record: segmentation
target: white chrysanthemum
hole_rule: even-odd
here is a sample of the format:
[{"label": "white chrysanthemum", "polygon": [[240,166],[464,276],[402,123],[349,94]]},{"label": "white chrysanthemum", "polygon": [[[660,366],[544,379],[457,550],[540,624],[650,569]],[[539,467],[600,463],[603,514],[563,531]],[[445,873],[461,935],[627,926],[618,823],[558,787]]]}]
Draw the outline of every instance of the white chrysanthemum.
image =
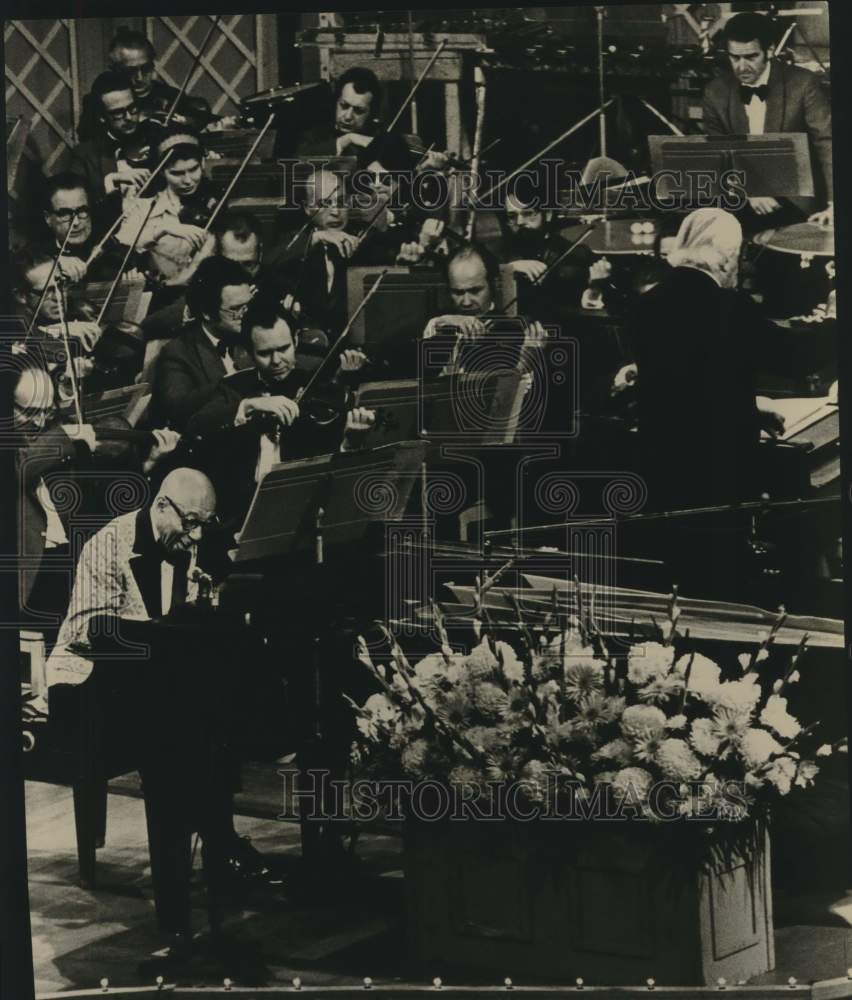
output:
[{"label": "white chrysanthemum", "polygon": [[[752,655],[748,653],[743,653],[738,656],[738,661],[743,671],[747,671],[751,665]],[[757,653],[755,657],[755,664],[756,664],[768,658],[769,653],[765,648],[761,648]]]},{"label": "white chrysanthemum", "polygon": [[497,645],[501,660],[501,670],[504,677],[509,683],[516,684],[520,684],[524,682],[525,678],[525,672],[523,663],[517,656],[514,650],[508,643],[498,641]]},{"label": "white chrysanthemum", "polygon": [[358,731],[367,738],[373,740],[378,739],[381,733],[390,730],[398,721],[400,717],[400,710],[383,693],[375,693],[368,698],[356,720]]},{"label": "white chrysanthemum", "polygon": [[505,692],[496,684],[489,682],[475,684],[472,693],[472,700],[477,710],[484,715],[495,719],[505,717],[509,707],[509,700]]},{"label": "white chrysanthemum", "polygon": [[675,675],[668,676],[656,676],[638,690],[638,698],[642,703],[663,704],[672,697],[681,693],[683,688],[683,679]]},{"label": "white chrysanthemum", "polygon": [[702,770],[700,762],[685,741],[681,739],[670,738],[663,741],[656,756],[656,761],[666,777],[681,781],[689,781],[699,776]]},{"label": "white chrysanthemum", "polygon": [[752,713],[749,709],[731,708],[716,706],[713,710],[712,720],[714,729],[720,739],[729,743],[738,743],[749,727]]},{"label": "white chrysanthemum", "polygon": [[565,672],[564,689],[566,697],[573,701],[578,702],[595,693],[602,691],[604,683],[604,671],[602,662],[584,660],[568,663]]},{"label": "white chrysanthemum", "polygon": [[643,763],[654,763],[665,739],[664,733],[658,729],[653,731],[647,731],[635,737],[633,744],[634,754],[637,760]]},{"label": "white chrysanthemum", "polygon": [[411,742],[403,748],[400,757],[400,762],[402,767],[405,772],[416,777],[420,777],[424,775],[426,762],[429,746],[425,740],[419,739]]},{"label": "white chrysanthemum", "polygon": [[691,667],[689,667],[689,675],[686,681],[688,692],[706,698],[714,696],[719,685],[721,670],[712,660],[700,654],[691,654],[681,658],[674,669],[684,678],[691,658]]},{"label": "white chrysanthemum", "polygon": [[438,699],[435,711],[439,718],[448,725],[458,728],[466,726],[473,707],[470,701],[460,691],[454,691],[447,694],[441,694]]},{"label": "white chrysanthemum", "polygon": [[776,695],[770,695],[760,715],[760,722],[772,728],[782,739],[791,739],[797,736],[801,730],[799,722],[787,710],[787,699]]},{"label": "white chrysanthemum", "polygon": [[632,683],[638,685],[645,684],[653,678],[666,676],[671,672],[673,661],[673,649],[656,642],[647,642],[633,646],[628,655],[628,680]]},{"label": "white chrysanthemum", "polygon": [[549,797],[553,788],[553,768],[539,760],[531,760],[526,763],[521,770],[520,779],[527,797],[533,802],[541,804]]},{"label": "white chrysanthemum", "polygon": [[665,725],[666,729],[671,731],[675,731],[683,729],[687,726],[688,722],[687,716],[684,714],[678,714],[668,719]]},{"label": "white chrysanthemum", "polygon": [[742,737],[739,744],[741,756],[750,770],[758,767],[766,763],[772,755],[781,752],[782,747],[766,729],[749,728]]},{"label": "white chrysanthemum", "polygon": [[461,786],[477,786],[484,780],[484,775],[477,769],[468,765],[462,764],[456,766],[451,769],[448,775],[448,779],[451,784]]},{"label": "white chrysanthemum", "polygon": [[756,674],[749,674],[746,678],[736,681],[722,682],[712,696],[712,704],[718,707],[723,707],[731,709],[743,709],[754,710],[761,697],[761,688],[756,682]]},{"label": "white chrysanthemum", "polygon": [[830,756],[833,752],[833,747],[829,744],[822,744],[816,751],[816,757],[826,757]]},{"label": "white chrysanthemum", "polygon": [[799,763],[795,779],[795,785],[799,787],[807,788],[813,785],[816,777],[819,772],[819,767],[813,761],[803,761]]},{"label": "white chrysanthemum", "polygon": [[625,709],[621,717],[621,730],[626,739],[632,739],[655,732],[662,733],[665,727],[666,715],[656,706],[634,705]]},{"label": "white chrysanthemum", "polygon": [[620,770],[615,774],[612,780],[613,790],[620,796],[629,796],[635,799],[645,799],[653,783],[653,777],[646,769],[635,767],[628,767]]},{"label": "white chrysanthemum", "polygon": [[790,757],[784,756],[773,761],[765,771],[766,778],[778,791],[782,795],[787,795],[790,791],[797,772],[797,762]]},{"label": "white chrysanthemum", "polygon": [[615,739],[605,744],[592,754],[593,759],[600,760],[611,761],[622,768],[630,762],[632,755],[632,745],[625,740],[621,739]]},{"label": "white chrysanthemum", "polygon": [[492,679],[498,666],[497,659],[491,649],[487,636],[464,659],[463,665],[469,678],[475,681]]},{"label": "white chrysanthemum", "polygon": [[715,756],[718,751],[721,740],[711,719],[705,718],[699,718],[692,721],[690,736],[690,741],[694,749],[699,753],[706,756]]}]

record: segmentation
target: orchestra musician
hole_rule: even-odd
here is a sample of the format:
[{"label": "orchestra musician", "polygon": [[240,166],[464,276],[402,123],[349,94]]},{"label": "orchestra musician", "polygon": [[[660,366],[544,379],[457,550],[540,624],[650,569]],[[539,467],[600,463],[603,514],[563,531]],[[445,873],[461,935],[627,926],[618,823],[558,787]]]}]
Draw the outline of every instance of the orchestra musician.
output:
[{"label": "orchestra musician", "polygon": [[238,262],[214,255],[202,261],[187,290],[186,303],[193,320],[163,347],[157,358],[152,387],[151,418],[183,431],[188,420],[213,397],[221,378],[251,364],[238,339],[241,321],[255,292],[251,277]]},{"label": "orchestra musician", "polygon": [[[92,425],[63,425],[56,405],[56,396],[52,380],[42,368],[29,362],[18,374],[13,390],[13,427],[23,440],[17,456],[19,474],[18,509],[21,567],[20,607],[25,617],[45,633],[50,648],[67,605],[69,588],[67,561],[70,553],[68,516],[72,513],[67,503],[57,505],[53,498],[66,496],[79,470],[85,470],[89,478],[105,448]],[[130,461],[123,471],[149,476],[159,462],[175,449],[178,437],[168,430],[152,430],[153,442],[144,458]],[[103,512],[93,508],[93,492],[74,487],[81,499],[81,507],[72,512],[78,517],[92,517]],[[55,624],[43,616],[54,615]]]},{"label": "orchestra musician", "polygon": [[[206,468],[220,493],[224,521],[238,523],[243,519],[258,483],[277,462],[354,447],[360,435],[374,423],[374,413],[363,408],[347,409],[341,393],[340,413],[332,419],[315,420],[300,411],[299,390],[306,384],[307,373],[296,366],[296,354],[299,342],[297,317],[283,308],[277,296],[259,295],[246,309],[242,322],[242,338],[251,355],[253,366],[222,379],[206,404],[196,410],[187,423],[187,434],[205,441],[210,455]],[[364,355],[351,348],[342,352],[332,382],[363,365]]]},{"label": "orchestra musician", "polygon": [[65,245],[58,267],[63,275],[73,283],[84,281],[108,281],[113,279],[123,257],[113,247],[106,247],[88,267],[86,262],[104,230],[103,219],[97,219],[83,178],[68,171],[54,175],[47,180],[43,198],[43,232],[33,234],[32,243],[55,255]]},{"label": "orchestra musician", "polygon": [[153,162],[159,163],[168,152],[170,158],[162,173],[164,180],[162,189],[152,197],[135,198],[116,234],[117,242],[129,247],[135,239],[137,251],[147,253],[151,275],[163,281],[180,273],[187,267],[193,255],[203,247],[207,237],[204,227],[217,200],[213,187],[203,174],[204,150],[197,135],[178,125],[169,125],[153,145]]},{"label": "orchestra musician", "polygon": [[334,87],[334,121],[321,122],[302,133],[296,149],[296,156],[353,155],[371,141],[377,130],[382,100],[382,88],[373,71],[363,67],[352,67],[337,78]]},{"label": "orchestra musician", "polygon": [[[832,150],[831,112],[830,104],[815,74],[801,67],[788,65],[776,58],[772,22],[764,14],[747,12],[735,15],[726,23],[722,36],[731,70],[711,81],[705,89],[703,107],[703,128],[708,135],[762,134],[780,132],[808,133],[812,157],[818,166],[825,207],[811,216],[811,220],[822,225],[833,225]],[[780,204],[774,197],[749,198],[749,205],[763,228],[784,224]]]},{"label": "orchestra musician", "polygon": [[358,247],[358,238],[348,231],[349,211],[344,179],[328,170],[318,169],[307,174],[303,183],[296,186],[295,195],[301,207],[297,231],[285,234],[281,247],[272,249],[265,262],[260,280],[282,290],[289,289],[301,304],[305,321],[331,334],[338,334],[346,322],[346,263]]},{"label": "orchestra musician", "polygon": [[[78,348],[81,356],[76,359],[79,363],[87,360],[103,332],[101,326],[91,318],[91,309],[83,302],[70,302],[67,295],[67,280],[54,272],[52,276],[55,255],[38,249],[23,248],[16,257],[12,278],[12,291],[23,321],[28,327],[32,324],[30,340],[36,343],[41,353],[43,362],[52,370],[64,362],[63,321],[67,319],[68,333],[72,348]],[[79,374],[85,370],[85,365],[77,364]]]},{"label": "orchestra musician", "polygon": [[148,170],[129,164],[125,158],[124,148],[132,145],[137,135],[140,119],[139,109],[128,77],[118,71],[106,71],[95,79],[91,93],[92,106],[97,116],[97,126],[91,138],[81,142],[71,150],[70,169],[82,177],[98,202],[102,201],[115,190],[126,191],[139,188],[148,177]]},{"label": "orchestra musician", "polygon": [[[122,26],[118,30],[109,47],[109,68],[128,77],[141,121],[159,113],[168,112],[178,94],[177,90],[158,78],[155,65],[156,53],[150,41],[144,34]],[[184,94],[178,105],[179,121],[183,124],[190,124],[199,129],[215,120],[206,98]],[[91,93],[83,97],[83,106],[77,133],[81,140],[93,139],[96,132],[96,101]]]}]

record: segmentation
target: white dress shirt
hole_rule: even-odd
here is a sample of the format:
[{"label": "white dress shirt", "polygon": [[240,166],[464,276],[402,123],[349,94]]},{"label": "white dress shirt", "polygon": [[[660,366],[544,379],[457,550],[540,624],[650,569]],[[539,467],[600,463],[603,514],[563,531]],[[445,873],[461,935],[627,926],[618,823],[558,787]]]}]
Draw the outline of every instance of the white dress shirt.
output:
[{"label": "white dress shirt", "polygon": [[[226,374],[231,375],[237,371],[232,357],[230,351],[227,351],[221,359],[225,368]],[[218,350],[219,340],[208,331],[206,327],[202,324],[202,328],[205,334],[213,346]]]},{"label": "white dress shirt", "polygon": [[[764,135],[764,130],[767,106],[767,101],[759,99],[757,95],[753,94],[749,103],[744,106],[748,120],[750,135]],[[768,64],[761,75],[753,86],[762,86],[767,85],[770,73],[770,67]]]},{"label": "white dress shirt", "polygon": [[46,516],[46,528],[43,533],[45,540],[45,550],[68,544],[68,538],[61,520],[50,495],[49,489],[44,479],[40,477],[36,490],[36,496]]}]

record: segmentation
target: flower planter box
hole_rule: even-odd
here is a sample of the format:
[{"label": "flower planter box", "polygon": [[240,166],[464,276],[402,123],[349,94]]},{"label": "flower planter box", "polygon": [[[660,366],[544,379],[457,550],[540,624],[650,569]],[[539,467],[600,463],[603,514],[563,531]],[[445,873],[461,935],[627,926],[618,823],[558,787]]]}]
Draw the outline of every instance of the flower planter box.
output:
[{"label": "flower planter box", "polygon": [[557,820],[528,823],[491,822],[409,823],[406,830],[406,885],[409,951],[419,974],[431,977],[458,972],[484,976],[495,983],[510,975],[518,983],[538,981],[572,984],[580,976],[589,985],[636,985],[652,977],[660,985],[694,986],[715,984],[720,976],[733,984],[774,968],[774,950],[768,836],[751,865],[735,861],[728,870],[688,874],[663,860],[651,847],[656,832],[607,823],[600,835],[577,837],[576,823]]}]

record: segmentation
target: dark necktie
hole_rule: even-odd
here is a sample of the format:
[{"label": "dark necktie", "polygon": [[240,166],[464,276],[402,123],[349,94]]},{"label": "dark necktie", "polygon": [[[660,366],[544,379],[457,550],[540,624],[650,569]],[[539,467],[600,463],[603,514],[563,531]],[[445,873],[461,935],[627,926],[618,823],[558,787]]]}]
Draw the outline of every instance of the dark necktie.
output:
[{"label": "dark necktie", "polygon": [[230,353],[231,345],[221,338],[215,343],[215,349],[220,357],[224,359],[226,355]]},{"label": "dark necktie", "polygon": [[766,102],[768,93],[768,85],[763,85],[753,87],[741,85],[740,89],[743,103],[747,105],[751,102],[753,96],[757,96],[759,100]]}]

